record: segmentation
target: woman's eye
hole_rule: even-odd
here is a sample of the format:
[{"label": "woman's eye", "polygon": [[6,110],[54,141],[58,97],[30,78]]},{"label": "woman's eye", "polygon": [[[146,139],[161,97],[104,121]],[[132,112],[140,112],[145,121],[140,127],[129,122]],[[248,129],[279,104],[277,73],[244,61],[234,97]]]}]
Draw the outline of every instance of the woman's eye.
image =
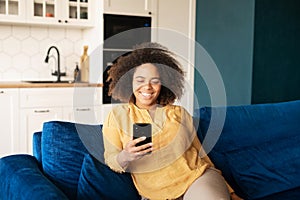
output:
[{"label": "woman's eye", "polygon": [[143,83],[145,81],[142,79],[136,79],[136,82],[139,83]]},{"label": "woman's eye", "polygon": [[151,84],[160,84],[160,80],[158,79],[152,79],[151,82]]},{"label": "woman's eye", "polygon": [[148,80],[143,78],[138,78],[134,80],[136,81],[135,82],[138,84],[150,83],[151,84],[156,85],[161,83],[160,79],[156,79],[158,78]]}]

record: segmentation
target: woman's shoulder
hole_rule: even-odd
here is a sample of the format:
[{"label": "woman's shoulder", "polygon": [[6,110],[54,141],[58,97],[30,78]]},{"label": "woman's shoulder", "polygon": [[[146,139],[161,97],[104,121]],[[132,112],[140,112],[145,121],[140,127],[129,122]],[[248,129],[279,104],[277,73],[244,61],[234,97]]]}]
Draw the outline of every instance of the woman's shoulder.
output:
[{"label": "woman's shoulder", "polygon": [[173,104],[165,106],[165,109],[167,113],[173,115],[177,116],[181,116],[181,118],[184,116],[190,116],[190,115],[186,109],[182,106],[178,105],[174,105]]},{"label": "woman's shoulder", "polygon": [[167,110],[171,110],[175,112],[187,112],[187,111],[183,106],[172,104],[168,104],[170,105],[166,105],[165,108]]}]

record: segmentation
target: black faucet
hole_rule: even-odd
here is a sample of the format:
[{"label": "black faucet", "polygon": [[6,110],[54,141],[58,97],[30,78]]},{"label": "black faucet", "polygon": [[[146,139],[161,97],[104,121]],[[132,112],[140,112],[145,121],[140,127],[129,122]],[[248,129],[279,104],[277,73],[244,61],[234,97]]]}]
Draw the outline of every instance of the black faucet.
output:
[{"label": "black faucet", "polygon": [[62,73],[60,70],[60,56],[58,48],[54,46],[50,46],[52,47],[49,47],[46,58],[45,57],[45,62],[48,63],[49,58],[49,54],[51,50],[52,49],[54,48],[56,50],[57,54],[57,70],[52,73],[53,76],[57,76],[57,82],[61,82],[61,76],[66,76],[66,73]]}]

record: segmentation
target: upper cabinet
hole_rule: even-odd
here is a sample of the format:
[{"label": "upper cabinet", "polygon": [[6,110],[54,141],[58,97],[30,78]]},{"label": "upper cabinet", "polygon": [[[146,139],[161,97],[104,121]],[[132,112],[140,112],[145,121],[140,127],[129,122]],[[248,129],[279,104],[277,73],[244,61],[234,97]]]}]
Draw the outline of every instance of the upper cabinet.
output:
[{"label": "upper cabinet", "polygon": [[117,14],[139,15],[151,15],[152,13],[153,8],[154,4],[153,0],[125,0],[127,1],[121,0],[104,0],[104,13]]},{"label": "upper cabinet", "polygon": [[81,26],[92,26],[91,7],[92,7],[91,2],[93,1],[83,0],[30,0],[28,4],[28,22],[33,23],[46,23],[52,25]]},{"label": "upper cabinet", "polygon": [[8,22],[8,23],[16,21],[23,22],[25,21],[26,14],[25,13],[26,7],[25,5],[26,1],[22,0],[0,0],[0,22]]},{"label": "upper cabinet", "polygon": [[87,28],[93,26],[93,13],[91,12],[93,5],[91,4],[95,1],[89,0],[29,0],[25,1],[17,0],[0,0],[0,15],[1,17],[0,22],[19,23],[53,26],[63,26],[70,27]]}]

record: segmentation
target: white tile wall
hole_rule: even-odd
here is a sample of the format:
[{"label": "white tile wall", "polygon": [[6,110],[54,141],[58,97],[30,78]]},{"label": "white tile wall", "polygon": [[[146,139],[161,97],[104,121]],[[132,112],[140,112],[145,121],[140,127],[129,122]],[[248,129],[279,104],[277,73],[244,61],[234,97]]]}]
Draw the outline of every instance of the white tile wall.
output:
[{"label": "white tile wall", "polygon": [[81,29],[52,28],[31,26],[4,25],[0,25],[0,81],[40,80],[41,79],[52,80],[56,80],[56,77],[52,76],[51,72],[55,70],[56,52],[53,50],[48,64],[44,62],[48,48],[53,45],[59,49],[60,55],[60,62],[61,70],[67,72],[67,77],[62,78],[70,80],[73,78],[73,71],[75,67],[75,62],[79,62],[80,56],[83,50],[83,33]]}]

